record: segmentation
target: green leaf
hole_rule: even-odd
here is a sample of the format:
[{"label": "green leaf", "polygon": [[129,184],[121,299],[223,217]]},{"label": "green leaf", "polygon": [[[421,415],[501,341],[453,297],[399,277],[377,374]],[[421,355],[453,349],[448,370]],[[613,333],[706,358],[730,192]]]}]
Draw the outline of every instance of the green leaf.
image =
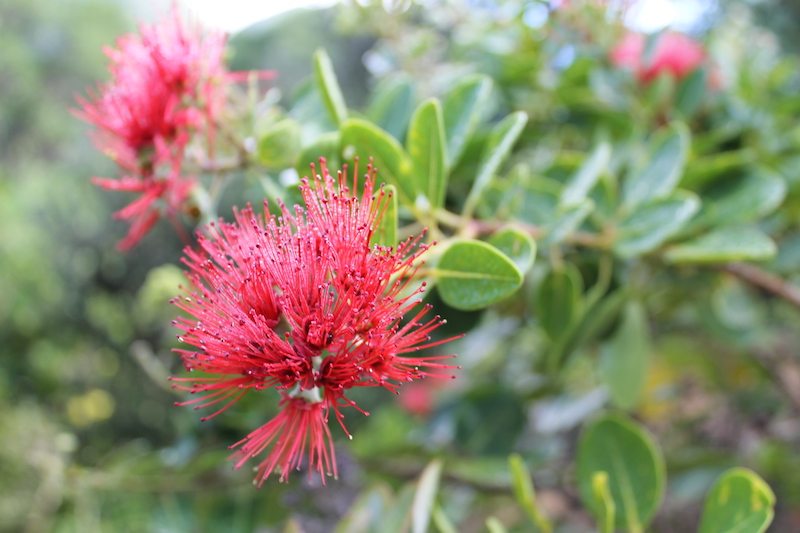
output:
[{"label": "green leaf", "polygon": [[705,201],[703,208],[699,215],[690,225],[691,229],[703,228],[718,225],[728,225],[754,221],[771,213],[782,203],[786,195],[787,187],[782,177],[765,169],[761,169],[748,175],[741,180],[736,180],[732,183],[727,182],[715,191],[710,192],[710,199]]},{"label": "green leaf", "polygon": [[611,148],[610,144],[606,142],[601,142],[565,185],[559,200],[559,205],[562,209],[567,208],[576,207],[584,203],[588,195],[608,166],[611,156]]},{"label": "green leaf", "polygon": [[677,191],[669,198],[660,200],[641,206],[623,220],[617,228],[617,239],[612,248],[616,255],[623,258],[629,258],[649,252],[655,249],[685,226],[700,208],[700,201],[697,196],[686,191]]},{"label": "green leaf", "polygon": [[397,141],[387,133],[368,121],[360,119],[346,119],[341,128],[342,144],[348,161],[357,155],[363,164],[372,158],[374,166],[378,171],[378,180],[397,186],[398,200],[409,207],[414,205],[417,194],[412,162],[403,148]]},{"label": "green leaf", "polygon": [[509,115],[493,127],[483,151],[481,161],[474,184],[465,202],[463,212],[466,218],[470,218],[482,195],[499,169],[501,165],[509,155],[516,141],[522,132],[529,118],[526,113],[519,111]]},{"label": "green leaf", "polygon": [[257,154],[259,163],[267,167],[283,169],[294,165],[301,149],[301,128],[299,123],[292,119],[284,119],[270,127],[260,138],[257,147]]},{"label": "green leaf", "polygon": [[443,117],[447,143],[447,167],[452,168],[459,160],[467,143],[479,125],[483,113],[491,93],[492,79],[484,75],[469,78],[456,87],[445,97],[443,105]]},{"label": "green leaf", "polygon": [[336,169],[341,167],[341,137],[339,132],[329,132],[319,136],[310,146],[304,148],[297,161],[296,169],[299,176],[310,176],[310,163],[318,164],[320,157],[325,158],[329,169]]},{"label": "green leaf", "polygon": [[578,348],[587,344],[609,329],[619,315],[628,298],[628,294],[624,287],[616,290],[604,297],[591,298],[590,293],[594,290],[594,286],[587,294],[585,300],[585,309],[580,315],[580,320],[574,323],[573,327],[565,333],[558,343],[552,350],[553,367],[563,366],[568,357]]},{"label": "green leaf", "polygon": [[443,254],[434,272],[438,279],[438,289],[443,301],[452,307],[463,310],[477,310],[504,299],[516,291],[522,283],[523,276],[511,260],[501,252],[485,242],[473,240],[457,240]]},{"label": "green leaf", "polygon": [[597,510],[597,516],[598,528],[600,533],[614,533],[615,512],[616,510],[609,488],[608,473],[604,471],[598,471],[593,473],[592,480],[592,492]]},{"label": "green leaf", "polygon": [[522,274],[525,275],[533,266],[537,250],[536,243],[528,233],[516,227],[508,226],[497,231],[487,240],[490,244],[502,252],[512,260]]},{"label": "green leaf", "polygon": [[410,76],[403,74],[388,77],[381,81],[371,95],[372,98],[365,115],[373,122],[397,139],[404,138],[414,106],[414,89]]},{"label": "green leaf", "polygon": [[[427,200],[429,211],[433,212],[444,205],[444,201],[447,184],[445,142],[445,138],[441,106],[437,100],[432,98],[425,101],[417,109],[412,117],[407,140],[407,149],[413,164],[417,182],[417,188]],[[416,202],[420,201],[420,195]]]},{"label": "green leaf", "polygon": [[672,263],[718,263],[736,261],[759,261],[771,259],[777,252],[777,247],[770,237],[755,228],[734,226],[718,228],[689,241],[670,247],[665,254],[665,259]]},{"label": "green leaf", "polygon": [[286,523],[283,530],[283,533],[303,533],[303,530],[300,524],[294,519],[290,518]]},{"label": "green leaf", "polygon": [[324,49],[318,49],[315,53],[313,59],[315,80],[324,102],[326,108],[332,120],[337,126],[341,126],[347,117],[347,109],[343,95],[335,74],[331,60],[327,53]]},{"label": "green leaf", "polygon": [[397,234],[398,226],[398,210],[395,186],[390,185],[386,185],[382,188],[384,196],[377,209],[385,209],[382,216],[379,220],[371,239],[371,244],[376,244],[386,247],[392,247],[398,245],[398,238]]},{"label": "green leaf", "polygon": [[385,533],[407,533],[411,515],[411,510],[414,500],[416,492],[416,487],[414,483],[406,483],[400,490],[395,500],[394,504],[390,509],[381,519],[379,528],[376,528],[376,532]]},{"label": "green leaf", "polygon": [[686,77],[678,86],[675,98],[675,105],[678,111],[685,117],[689,117],[693,115],[699,105],[703,100],[707,92],[708,78],[707,72],[705,68],[699,68]]},{"label": "green leaf", "polygon": [[458,533],[455,525],[449,519],[440,505],[436,505],[432,515],[433,521],[439,533]]},{"label": "green leaf", "polygon": [[715,483],[707,497],[700,526],[699,533],[764,533],[774,517],[775,495],[771,489],[756,473],[744,468],[734,468],[725,472]]},{"label": "green leaf", "polygon": [[547,226],[554,223],[553,221],[559,218],[557,204],[560,191],[560,184],[553,179],[541,176],[531,176],[528,172],[527,165],[521,164],[515,166],[514,170],[519,169],[524,172],[518,174],[519,190],[513,206],[516,218],[522,222],[538,226]]},{"label": "green leaf", "polygon": [[503,524],[494,516],[491,516],[486,519],[486,523],[489,533],[507,533],[507,530]]},{"label": "green leaf", "polygon": [[334,529],[334,533],[368,533],[373,530],[372,524],[380,523],[391,496],[390,492],[386,486],[378,485],[362,492],[350,508],[347,513]]},{"label": "green leaf", "polygon": [[601,518],[604,512],[598,505],[594,495],[593,480],[597,472],[606,472],[608,476],[608,486],[616,510],[615,517],[616,527],[630,533],[642,533],[652,519],[659,507],[663,496],[665,483],[665,469],[663,457],[660,450],[648,432],[629,418],[622,415],[611,414],[600,417],[585,429],[579,441],[577,455],[577,475],[581,499],[597,518]]},{"label": "green leaf", "polygon": [[535,492],[530,473],[524,461],[520,455],[516,454],[512,454],[509,458],[509,464],[512,480],[512,487],[515,498],[520,505],[540,531],[544,533],[551,533],[553,529],[551,524],[542,512],[537,505]]},{"label": "green leaf", "polygon": [[426,467],[421,474],[411,510],[412,522],[412,533],[426,533],[429,526],[442,472],[442,461],[438,459],[434,459]]},{"label": "green leaf", "polygon": [[744,148],[739,150],[718,152],[696,159],[686,169],[680,184],[684,187],[695,189],[721,178],[725,178],[740,171],[744,167],[750,164],[756,159],[756,155],[752,149]]},{"label": "green leaf", "polygon": [[663,72],[655,78],[652,82],[647,85],[643,92],[645,96],[644,105],[651,109],[662,109],[671,105],[676,91],[677,80],[672,76]]},{"label": "green leaf", "polygon": [[646,314],[641,304],[635,301],[629,301],[624,309],[621,322],[611,338],[601,346],[600,357],[600,375],[608,389],[613,403],[621,409],[630,410],[638,405],[644,388],[649,364],[651,348]]},{"label": "green leaf", "polygon": [[580,315],[581,297],[584,288],[581,274],[577,267],[570,263],[566,263],[560,268],[551,270],[540,283],[536,295],[536,309],[539,322],[542,328],[551,340],[558,341],[569,331],[575,319]]},{"label": "green leaf", "polygon": [[681,123],[675,123],[665,132],[665,136],[656,146],[649,162],[641,170],[630,175],[623,186],[623,209],[629,211],[644,203],[669,196],[678,184],[682,175],[690,144],[690,134],[687,127]]},{"label": "green leaf", "polygon": [[594,209],[595,203],[590,199],[586,199],[581,203],[569,208],[564,212],[559,213],[547,225],[547,233],[544,241],[546,245],[551,246],[560,243],[570,235],[575,232]]}]

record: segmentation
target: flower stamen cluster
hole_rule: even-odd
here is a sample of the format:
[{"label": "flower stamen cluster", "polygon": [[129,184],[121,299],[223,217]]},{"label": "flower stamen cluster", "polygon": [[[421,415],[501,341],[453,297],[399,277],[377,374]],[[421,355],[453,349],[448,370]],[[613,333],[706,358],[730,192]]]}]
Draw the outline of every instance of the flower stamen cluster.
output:
[{"label": "flower stamen cluster", "polygon": [[431,333],[444,322],[439,316],[429,317],[430,305],[420,305],[424,283],[415,288],[411,285],[422,253],[429,247],[414,236],[391,248],[372,243],[376,228],[387,206],[388,194],[382,187],[375,190],[375,171],[370,165],[359,195],[357,162],[351,189],[346,170],[333,177],[321,159],[320,172],[300,185],[305,207],[280,205],[280,214],[256,215],[250,207],[235,213],[235,222],[214,224],[207,235],[199,237],[199,251],[187,248],[185,261],[196,290],[173,302],[191,317],[179,318],[174,324],[184,332],[180,339],[194,348],[178,350],[187,369],[215,375],[201,379],[175,378],[176,386],[200,396],[181,404],[202,407],[224,404],[212,417],[232,406],[246,391],[272,388],[281,392],[281,414],[236,444],[236,466],[269,449],[259,468],[259,485],[275,470],[283,481],[307,456],[310,471],[336,475],[336,462],[328,420],[331,413],[348,436],[343,420],[342,407],[360,408],[344,396],[354,386],[380,386],[397,393],[402,384],[429,376],[432,369],[454,368],[439,361],[450,356],[428,356],[415,353],[450,340],[431,340]]},{"label": "flower stamen cluster", "polygon": [[155,25],[140,25],[140,34],[127,34],[117,40],[117,48],[106,47],[105,53],[110,60],[111,80],[88,93],[90,98],[76,97],[81,109],[73,111],[77,116],[97,127],[93,139],[98,148],[116,162],[124,173],[122,179],[94,178],[93,183],[105,189],[139,193],[140,197],[115,214],[115,218],[127,220],[130,224],[128,236],[118,244],[121,250],[131,249],[147,233],[164,213],[177,225],[177,216],[195,183],[195,177],[184,175],[182,167],[187,146],[199,131],[204,133],[212,152],[216,124],[225,104],[229,76],[223,64],[223,54],[227,38],[224,33],[214,31],[206,32],[198,26],[184,23],[176,4],[169,17]]}]

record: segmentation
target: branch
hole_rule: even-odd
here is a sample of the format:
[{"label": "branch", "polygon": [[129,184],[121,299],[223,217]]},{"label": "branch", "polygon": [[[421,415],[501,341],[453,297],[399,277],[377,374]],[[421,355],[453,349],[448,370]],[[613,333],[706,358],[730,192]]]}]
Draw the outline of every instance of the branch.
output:
[{"label": "branch", "polygon": [[[517,221],[507,221],[474,219],[466,220],[459,215],[441,209],[436,212],[437,218],[442,225],[460,230],[460,236],[467,238],[473,238],[478,235],[484,235],[493,233],[503,227],[509,225],[516,226],[529,234],[533,239],[538,239],[545,235],[545,229],[535,225]],[[610,248],[611,242],[609,235],[577,231],[566,237],[565,242],[591,248],[606,249]]]},{"label": "branch", "polygon": [[732,274],[742,280],[777,296],[800,308],[800,288],[775,275],[768,272],[754,265],[746,263],[731,263],[721,266],[721,269]]}]

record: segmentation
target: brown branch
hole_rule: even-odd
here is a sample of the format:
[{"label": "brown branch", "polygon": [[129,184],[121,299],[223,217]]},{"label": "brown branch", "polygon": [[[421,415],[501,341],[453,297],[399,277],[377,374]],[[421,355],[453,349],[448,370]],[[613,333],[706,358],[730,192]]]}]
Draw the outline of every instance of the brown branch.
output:
[{"label": "brown branch", "polygon": [[[493,233],[503,227],[509,225],[515,226],[526,232],[535,239],[540,238],[545,235],[545,229],[535,225],[518,221],[507,221],[474,219],[466,220],[459,215],[443,210],[438,210],[437,215],[439,222],[445,226],[460,230],[461,237],[470,238]],[[591,248],[609,249],[612,241],[609,235],[577,231],[566,237],[565,242]]]},{"label": "brown branch", "polygon": [[754,265],[746,263],[730,263],[719,267],[724,271],[728,272],[740,279],[750,284],[773,294],[800,308],[800,288],[775,275],[768,272]]},{"label": "brown branch", "polygon": [[199,169],[204,172],[217,173],[223,173],[236,171],[247,167],[249,162],[245,158],[239,157],[232,157],[225,159],[213,160],[201,162],[198,165]]}]

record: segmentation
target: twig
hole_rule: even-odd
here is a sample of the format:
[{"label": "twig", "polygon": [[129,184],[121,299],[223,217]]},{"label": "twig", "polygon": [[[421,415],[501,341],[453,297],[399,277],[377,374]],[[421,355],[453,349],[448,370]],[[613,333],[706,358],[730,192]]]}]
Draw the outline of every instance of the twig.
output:
[{"label": "twig", "polygon": [[[507,225],[516,226],[529,234],[535,239],[542,238],[545,234],[545,229],[539,226],[518,221],[509,222],[505,221],[473,219],[466,221],[462,216],[440,209],[437,213],[437,217],[442,225],[461,230],[461,237],[472,238],[476,236],[490,234]],[[609,249],[611,241],[608,235],[577,231],[571,234],[564,240],[568,243],[591,248]]]},{"label": "twig", "polygon": [[798,308],[800,308],[800,288],[775,275],[768,272],[754,265],[745,263],[730,263],[719,267],[723,270],[732,274],[742,280],[784,299]]}]

